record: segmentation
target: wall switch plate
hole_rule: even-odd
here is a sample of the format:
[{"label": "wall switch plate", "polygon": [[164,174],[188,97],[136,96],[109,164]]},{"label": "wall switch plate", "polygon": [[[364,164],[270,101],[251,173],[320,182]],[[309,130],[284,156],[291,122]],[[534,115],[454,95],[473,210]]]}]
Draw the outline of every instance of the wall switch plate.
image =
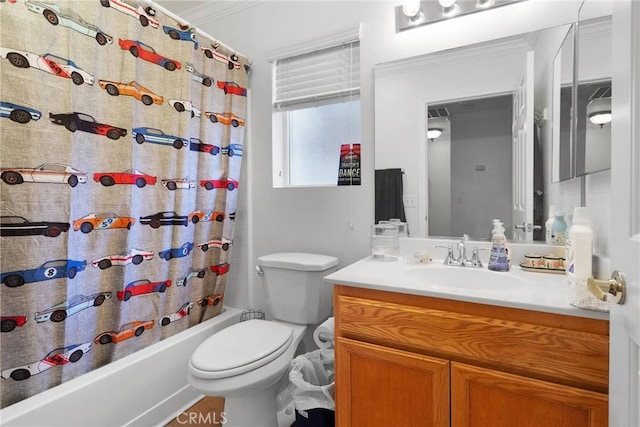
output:
[{"label": "wall switch plate", "polygon": [[417,206],[417,196],[415,195],[404,195],[403,197],[404,207],[407,208],[416,208]]}]

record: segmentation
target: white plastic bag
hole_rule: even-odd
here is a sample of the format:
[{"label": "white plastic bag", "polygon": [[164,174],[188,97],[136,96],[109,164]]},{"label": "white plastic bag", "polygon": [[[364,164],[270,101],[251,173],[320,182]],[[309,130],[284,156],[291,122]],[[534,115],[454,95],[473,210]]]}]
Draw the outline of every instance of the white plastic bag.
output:
[{"label": "white plastic bag", "polygon": [[295,409],[299,411],[306,411],[311,409],[322,408],[335,411],[334,389],[335,387],[335,356],[334,349],[320,349],[298,356],[292,360],[289,373],[290,387],[293,398]]}]

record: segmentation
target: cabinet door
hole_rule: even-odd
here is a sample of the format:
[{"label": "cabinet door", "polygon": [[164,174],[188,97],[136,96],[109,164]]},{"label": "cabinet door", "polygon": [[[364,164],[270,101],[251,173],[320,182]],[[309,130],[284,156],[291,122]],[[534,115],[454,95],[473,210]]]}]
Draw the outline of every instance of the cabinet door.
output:
[{"label": "cabinet door", "polygon": [[338,427],[448,427],[450,422],[449,413],[449,361],[338,337],[336,345],[336,418]]},{"label": "cabinet door", "polygon": [[608,400],[605,394],[585,390],[458,363],[451,362],[451,415],[452,427],[514,427],[538,427],[542,426],[573,427],[607,427]]}]

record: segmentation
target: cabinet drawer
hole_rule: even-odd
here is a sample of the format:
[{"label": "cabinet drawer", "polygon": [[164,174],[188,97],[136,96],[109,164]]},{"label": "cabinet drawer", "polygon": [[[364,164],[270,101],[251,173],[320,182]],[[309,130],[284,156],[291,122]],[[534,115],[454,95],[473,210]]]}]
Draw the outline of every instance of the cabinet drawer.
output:
[{"label": "cabinet drawer", "polygon": [[[527,310],[517,310],[476,304],[405,295],[393,299],[394,293],[362,290],[342,292],[338,286],[335,293],[336,331],[339,336],[391,347],[502,370],[522,375],[606,393],[608,388],[608,336],[591,332],[586,328],[575,327],[580,318],[543,313],[533,316]],[[487,315],[478,315],[477,306],[484,307]],[[571,324],[572,329],[562,328],[563,323]],[[517,317],[520,311],[526,321],[522,321]],[[443,305],[448,302],[452,309],[445,309]],[[500,310],[505,310],[508,315],[501,315]],[[541,322],[531,321],[540,317]],[[359,292],[369,297],[358,296]]]}]

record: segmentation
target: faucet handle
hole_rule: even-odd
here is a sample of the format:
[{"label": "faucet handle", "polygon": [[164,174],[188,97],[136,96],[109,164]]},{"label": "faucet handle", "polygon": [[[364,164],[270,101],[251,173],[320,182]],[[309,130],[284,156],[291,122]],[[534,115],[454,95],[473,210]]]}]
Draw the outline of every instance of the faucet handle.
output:
[{"label": "faucet handle", "polygon": [[470,261],[471,265],[481,268],[483,267],[483,264],[479,257],[479,251],[487,251],[490,249],[484,248],[480,248],[476,247],[474,247]]},{"label": "faucet handle", "polygon": [[461,240],[465,242],[469,240],[469,235],[467,234],[463,234],[463,235]]},{"label": "faucet handle", "polygon": [[443,263],[446,265],[451,265],[454,261],[455,263],[455,258],[453,253],[453,249],[451,245],[446,245],[448,246],[442,245],[437,245],[434,247],[438,248],[442,248],[447,249],[447,255]]}]

